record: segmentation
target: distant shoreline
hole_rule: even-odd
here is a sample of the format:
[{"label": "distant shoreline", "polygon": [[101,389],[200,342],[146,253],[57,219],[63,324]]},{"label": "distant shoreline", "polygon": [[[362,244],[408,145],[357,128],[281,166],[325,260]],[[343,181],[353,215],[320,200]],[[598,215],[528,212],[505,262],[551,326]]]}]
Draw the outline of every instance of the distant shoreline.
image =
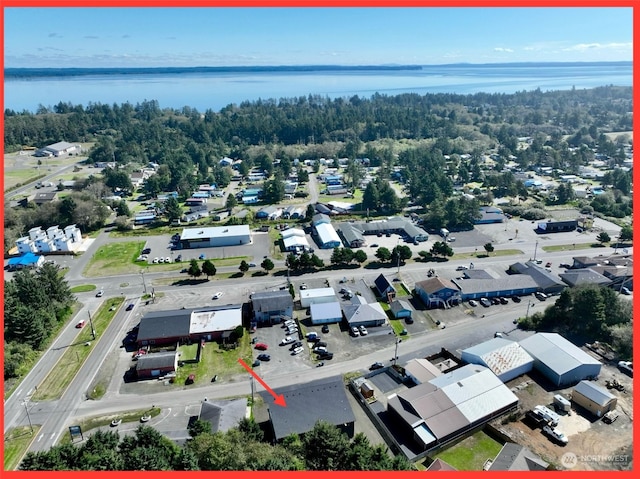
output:
[{"label": "distant shoreline", "polygon": [[302,65],[280,66],[230,66],[210,67],[206,66],[190,67],[123,67],[101,68],[4,68],[4,79],[27,78],[83,76],[94,75],[153,75],[176,74],[205,73],[236,73],[287,72],[353,72],[364,71],[368,72],[377,71],[421,71],[444,68],[455,68],[494,67],[498,68],[511,67],[579,67],[604,65],[611,66],[632,66],[632,61],[619,61],[615,62],[528,62],[477,64],[465,63],[433,65],[358,65],[354,66],[334,65]]}]

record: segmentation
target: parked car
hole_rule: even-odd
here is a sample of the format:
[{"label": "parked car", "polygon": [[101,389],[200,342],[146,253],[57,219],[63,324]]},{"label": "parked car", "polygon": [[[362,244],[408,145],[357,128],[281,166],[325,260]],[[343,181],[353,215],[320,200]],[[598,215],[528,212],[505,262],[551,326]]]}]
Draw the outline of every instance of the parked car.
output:
[{"label": "parked car", "polygon": [[159,263],[159,259],[158,257],[154,257],[152,261],[152,263],[156,264]]},{"label": "parked car", "polygon": [[546,268],[550,268],[552,265],[552,263],[551,262],[547,262],[545,265]]},{"label": "parked car", "polygon": [[491,302],[486,298],[480,298],[480,303],[485,307],[489,307],[491,304]]},{"label": "parked car", "polygon": [[165,263],[171,263],[172,261],[170,257],[166,257],[165,259]]},{"label": "parked car", "polygon": [[258,350],[266,350],[268,349],[268,345],[264,343],[256,343],[254,347]]},{"label": "parked car", "polygon": [[115,427],[121,424],[122,420],[121,418],[116,418],[118,419],[113,419],[110,424],[112,426],[110,427]]},{"label": "parked car", "polygon": [[363,336],[367,335],[369,333],[364,325],[360,325],[359,328],[360,334]]},{"label": "parked car", "polygon": [[625,295],[629,295],[631,294],[630,290],[626,287],[622,286],[620,290],[620,293]]},{"label": "parked car", "polygon": [[513,302],[519,303],[521,302],[521,298],[518,296],[513,296],[512,298]]},{"label": "parked car", "polygon": [[257,359],[261,361],[270,361],[270,359],[271,359],[269,354],[264,353],[257,356]]},{"label": "parked car", "polygon": [[566,263],[562,263],[558,266],[561,268],[567,269],[571,269],[573,267],[570,264]]},{"label": "parked car", "polygon": [[328,351],[326,351],[319,354],[317,355],[317,359],[322,360],[331,360],[333,357],[333,353]]},{"label": "parked car", "polygon": [[206,255],[203,253],[199,255],[199,259],[202,260],[206,259]]},{"label": "parked car", "polygon": [[557,429],[552,427],[548,425],[545,425],[542,430],[543,434],[544,434],[552,440],[562,445],[566,445],[568,442],[566,435]]},{"label": "parked car", "polygon": [[619,361],[618,364],[618,368],[623,372],[627,374],[632,377],[633,377],[633,366],[632,362],[628,361]]},{"label": "parked car", "polygon": [[383,368],[384,366],[383,364],[379,362],[374,362],[369,368],[369,370],[375,370]]},{"label": "parked car", "polygon": [[504,305],[504,304],[508,304],[508,302],[507,298],[503,297],[500,297],[499,299],[500,303]]},{"label": "parked car", "polygon": [[329,326],[325,324],[325,325],[322,326],[322,333],[329,333]]},{"label": "parked car", "polygon": [[290,336],[288,336],[281,340],[280,344],[283,345],[291,344],[296,341],[294,339],[294,338]]},{"label": "parked car", "polygon": [[161,257],[158,259],[158,263],[164,263],[165,261],[164,257]]},{"label": "parked car", "polygon": [[360,332],[358,328],[354,326],[354,327],[351,328],[351,332],[354,337],[356,337],[360,336]]},{"label": "parked car", "polygon": [[475,307],[478,305],[477,301],[476,301],[472,299],[470,300],[468,301],[470,302],[468,302],[470,306]]},{"label": "parked car", "polygon": [[255,367],[260,366],[261,363],[260,360],[256,359],[252,364],[252,367]]},{"label": "parked car", "polygon": [[140,422],[144,423],[149,421],[151,419],[151,415],[150,414],[146,414],[142,416],[141,415]]},{"label": "parked car", "polygon": [[291,345],[290,350],[295,350],[295,349],[303,346],[303,343],[299,341],[296,341]]},{"label": "parked car", "polygon": [[308,340],[312,340],[317,338],[317,336],[318,336],[316,332],[310,332],[308,333],[307,333],[306,337]]},{"label": "parked car", "polygon": [[491,303],[491,304],[495,305],[499,305],[500,303],[500,302],[499,298],[495,297],[494,297],[490,299]]},{"label": "parked car", "polygon": [[129,304],[126,308],[126,311],[130,311],[134,308],[134,304],[133,303]]},{"label": "parked car", "polygon": [[300,290],[306,290],[307,288],[307,287],[306,283],[302,283],[299,287]]},{"label": "parked car", "polygon": [[80,320],[76,325],[75,327],[79,329],[83,327],[84,327],[85,323],[85,320]]},{"label": "parked car", "polygon": [[408,332],[407,330],[403,328],[400,333],[401,336],[405,336],[409,333]]},{"label": "parked car", "polygon": [[146,255],[151,253],[151,249],[149,248],[144,248],[141,253],[141,254]]},{"label": "parked car", "polygon": [[224,293],[220,291],[218,291],[213,295],[212,299],[216,300],[221,298],[222,297]]},{"label": "parked car", "polygon": [[328,351],[326,346],[314,346],[313,351],[315,353],[320,354],[325,353]]},{"label": "parked car", "polygon": [[182,258],[181,254],[180,254],[176,256],[175,261],[176,262],[181,262]]},{"label": "parked car", "polygon": [[104,295],[104,291],[105,290],[101,289],[96,293],[96,297],[102,297]]},{"label": "parked car", "polygon": [[256,267],[256,263],[252,263],[254,262],[250,263],[247,265],[250,267]]},{"label": "parked car", "polygon": [[456,268],[456,271],[461,271],[468,270],[468,267],[461,265]]},{"label": "parked car", "polygon": [[547,297],[548,296],[544,293],[540,292],[535,292],[534,294],[537,299],[541,301],[546,301]]},{"label": "parked car", "polygon": [[300,347],[296,347],[292,352],[292,355],[296,355],[302,352],[303,352],[304,349],[301,345]]}]

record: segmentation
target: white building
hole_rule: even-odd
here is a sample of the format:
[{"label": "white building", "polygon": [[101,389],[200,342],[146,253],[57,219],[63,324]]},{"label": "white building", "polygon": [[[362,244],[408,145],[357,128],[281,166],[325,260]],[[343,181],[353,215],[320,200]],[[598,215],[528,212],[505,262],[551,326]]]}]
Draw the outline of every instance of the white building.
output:
[{"label": "white building", "polygon": [[333,226],[329,223],[321,223],[315,225],[315,229],[317,234],[319,246],[324,249],[331,249],[342,246],[341,240]]},{"label": "white building", "polygon": [[466,349],[462,351],[461,359],[469,363],[482,365],[488,367],[502,382],[506,382],[514,378],[529,372],[533,367],[533,359],[518,343],[501,338],[495,338]]},{"label": "white building", "polygon": [[62,231],[57,225],[49,227],[45,232],[41,227],[35,227],[29,230],[29,236],[20,238],[16,242],[17,250],[22,254],[30,252],[35,253],[45,253],[59,251],[74,251],[82,242],[82,237],[81,232],[76,225],[68,225]]},{"label": "white building", "polygon": [[251,243],[251,233],[248,225],[237,225],[233,226],[211,227],[188,228],[184,228],[180,236],[180,241],[182,248],[198,248],[245,245]]},{"label": "white building", "polygon": [[301,307],[305,308],[309,307],[313,304],[318,304],[335,302],[337,300],[334,289],[330,287],[326,288],[320,288],[301,290],[300,293],[300,301]]}]

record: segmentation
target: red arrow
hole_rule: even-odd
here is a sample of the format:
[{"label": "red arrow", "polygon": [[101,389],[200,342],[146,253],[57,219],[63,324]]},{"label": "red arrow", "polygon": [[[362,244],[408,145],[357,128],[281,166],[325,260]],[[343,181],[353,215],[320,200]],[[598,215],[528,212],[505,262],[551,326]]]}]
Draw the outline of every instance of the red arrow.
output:
[{"label": "red arrow", "polygon": [[284,395],[278,395],[267,385],[265,381],[261,378],[239,357],[238,361],[265,389],[266,391],[274,397],[274,403],[279,406],[286,407],[286,403]]}]

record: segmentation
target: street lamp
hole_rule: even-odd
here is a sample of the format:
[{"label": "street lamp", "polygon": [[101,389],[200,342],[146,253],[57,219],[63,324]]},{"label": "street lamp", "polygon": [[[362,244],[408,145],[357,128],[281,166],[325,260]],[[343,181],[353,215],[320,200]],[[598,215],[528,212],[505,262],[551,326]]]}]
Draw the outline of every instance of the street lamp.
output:
[{"label": "street lamp", "polygon": [[395,367],[398,357],[398,344],[403,341],[402,340],[401,338],[396,338],[395,343],[395,350],[393,360],[393,364]]},{"label": "street lamp", "polygon": [[92,319],[91,314],[89,309],[88,311],[89,320],[90,322],[91,332],[93,340],[97,339],[96,338],[94,327],[92,321]]},{"label": "street lamp", "polygon": [[537,240],[535,243],[535,245],[533,261],[536,261],[537,250],[538,242]]},{"label": "street lamp", "polygon": [[31,421],[28,407],[28,403],[29,399],[28,398],[24,398],[23,400],[23,404],[25,408],[26,413],[30,428],[31,432],[32,435],[33,433],[33,426]]}]

